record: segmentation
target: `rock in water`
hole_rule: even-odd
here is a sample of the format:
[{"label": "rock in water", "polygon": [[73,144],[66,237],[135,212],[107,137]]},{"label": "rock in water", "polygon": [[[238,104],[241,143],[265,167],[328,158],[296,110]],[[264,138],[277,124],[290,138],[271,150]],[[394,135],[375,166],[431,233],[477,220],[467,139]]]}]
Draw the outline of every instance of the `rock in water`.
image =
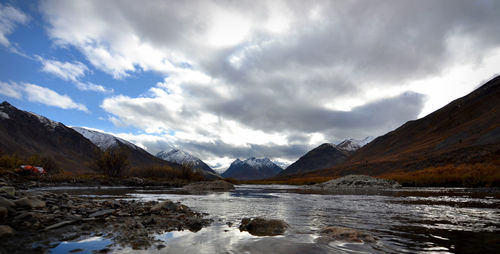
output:
[{"label": "rock in water", "polygon": [[374,237],[370,234],[363,231],[345,227],[333,226],[329,226],[331,227],[326,227],[321,230],[320,233],[322,236],[317,240],[325,242],[335,241],[358,242],[362,243],[365,242],[370,242],[368,243],[375,242]]},{"label": "rock in water", "polygon": [[22,207],[37,208],[44,208],[45,206],[45,202],[40,200],[36,198],[30,197],[25,197],[15,200],[14,203],[18,206]]},{"label": "rock in water", "polygon": [[253,219],[247,218],[242,219],[240,227],[239,226],[240,231],[248,231],[250,234],[258,236],[271,236],[280,235],[284,233],[289,226],[288,224],[281,220],[273,219],[255,218]]},{"label": "rock in water", "polygon": [[234,189],[234,185],[228,182],[222,180],[218,180],[216,181],[210,181],[198,182],[194,183],[184,186],[184,188],[183,189],[189,192],[199,192],[220,191],[229,191]]},{"label": "rock in water", "polygon": [[376,178],[370,176],[362,175],[349,175],[340,178],[334,179],[324,183],[317,184],[312,186],[312,188],[317,189],[325,190],[352,189],[380,189],[395,188],[399,188],[402,186],[395,181],[391,180],[382,179]]}]

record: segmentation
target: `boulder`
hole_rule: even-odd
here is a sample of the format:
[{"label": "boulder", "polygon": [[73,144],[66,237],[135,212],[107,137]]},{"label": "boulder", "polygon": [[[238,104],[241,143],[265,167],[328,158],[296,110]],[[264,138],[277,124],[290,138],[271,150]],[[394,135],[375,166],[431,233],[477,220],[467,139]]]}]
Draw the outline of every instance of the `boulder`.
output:
[{"label": "boulder", "polygon": [[0,238],[2,238],[10,236],[14,234],[14,231],[10,226],[6,225],[0,225]]},{"label": "boulder", "polygon": [[176,210],[177,206],[175,203],[169,200],[165,200],[151,207],[150,211],[154,213],[161,212],[159,211],[166,210]]},{"label": "boulder", "polygon": [[4,187],[0,187],[0,193],[5,193],[11,196],[14,196],[15,194],[15,188],[10,186],[2,186]]},{"label": "boulder", "polygon": [[15,207],[16,205],[15,203],[10,200],[0,196],[0,206],[8,208],[11,207]]},{"label": "boulder", "polygon": [[207,181],[192,183],[188,185],[184,186],[184,188],[183,189],[187,191],[192,193],[201,192],[222,191],[222,192],[229,191],[234,189],[234,185],[226,181],[220,180],[216,180],[218,181]]},{"label": "boulder", "polygon": [[37,208],[44,208],[46,204],[45,203],[45,202],[33,197],[25,197],[16,200],[13,202],[17,205],[16,206],[22,207]]},{"label": "boulder", "polygon": [[284,233],[289,226],[288,224],[281,220],[274,219],[256,218],[252,219],[248,218],[243,218],[239,227],[240,231],[248,231],[250,234],[258,236],[271,236],[280,235]]},{"label": "boulder", "polygon": [[105,209],[107,210],[103,210],[97,211],[89,215],[89,217],[93,218],[94,217],[99,217],[107,215],[109,215],[115,212],[115,209]]},{"label": "boulder", "polygon": [[381,179],[365,175],[348,175],[343,177],[331,180],[327,182],[318,184],[312,186],[312,188],[317,189],[326,190],[353,189],[378,189],[399,188],[402,186],[395,181],[391,180]]},{"label": "boulder", "polygon": [[361,243],[366,242],[370,243],[375,242],[374,237],[370,234],[366,232],[359,230],[351,228],[336,226],[330,226],[324,228],[319,232],[321,236],[318,241],[328,242],[335,241],[356,242]]}]

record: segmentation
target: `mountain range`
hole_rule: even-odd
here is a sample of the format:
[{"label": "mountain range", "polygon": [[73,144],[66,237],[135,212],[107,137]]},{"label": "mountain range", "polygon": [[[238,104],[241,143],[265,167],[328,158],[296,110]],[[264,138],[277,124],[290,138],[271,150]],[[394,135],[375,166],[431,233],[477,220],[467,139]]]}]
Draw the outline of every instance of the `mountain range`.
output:
[{"label": "mountain range", "polygon": [[343,162],[355,151],[368,143],[374,139],[374,138],[370,136],[361,140],[351,139],[347,139],[337,144],[325,143],[310,151],[289,166],[278,175],[283,176],[305,173],[321,169],[332,167]]},{"label": "mountain range", "polygon": [[227,178],[231,178],[239,180],[250,180],[263,179],[275,176],[280,173],[283,169],[275,164],[270,159],[266,158],[257,159],[257,158],[252,157],[244,160],[237,159],[231,163],[230,167],[222,174],[222,177]]}]

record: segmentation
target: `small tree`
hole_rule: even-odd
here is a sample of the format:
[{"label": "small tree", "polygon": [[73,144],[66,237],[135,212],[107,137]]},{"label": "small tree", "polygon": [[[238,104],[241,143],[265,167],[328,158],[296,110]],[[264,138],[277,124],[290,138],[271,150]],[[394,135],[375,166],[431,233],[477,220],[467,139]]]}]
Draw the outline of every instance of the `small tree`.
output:
[{"label": "small tree", "polygon": [[95,164],[94,166],[96,171],[112,177],[116,177],[122,175],[125,171],[125,170],[128,165],[128,161],[127,156],[124,150],[118,148],[112,149],[114,148],[109,148],[103,151],[98,151],[96,157]]}]

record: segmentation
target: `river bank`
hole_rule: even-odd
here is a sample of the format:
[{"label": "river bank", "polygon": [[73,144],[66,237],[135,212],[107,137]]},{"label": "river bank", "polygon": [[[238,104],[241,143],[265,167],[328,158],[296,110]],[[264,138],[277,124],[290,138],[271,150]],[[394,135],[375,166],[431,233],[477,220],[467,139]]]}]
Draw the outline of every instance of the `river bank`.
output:
[{"label": "river bank", "polygon": [[128,246],[134,249],[161,248],[161,241],[153,237],[154,234],[172,231],[187,230],[195,232],[210,224],[212,220],[204,218],[206,214],[195,212],[181,203],[168,200],[143,202],[75,196],[64,193],[57,193],[45,191],[28,192],[19,189],[26,187],[26,183],[19,186],[5,179],[0,179],[0,237],[2,241],[0,248],[0,253],[37,253],[44,252],[63,241],[88,238],[94,236],[102,236],[112,240],[114,245]]}]

